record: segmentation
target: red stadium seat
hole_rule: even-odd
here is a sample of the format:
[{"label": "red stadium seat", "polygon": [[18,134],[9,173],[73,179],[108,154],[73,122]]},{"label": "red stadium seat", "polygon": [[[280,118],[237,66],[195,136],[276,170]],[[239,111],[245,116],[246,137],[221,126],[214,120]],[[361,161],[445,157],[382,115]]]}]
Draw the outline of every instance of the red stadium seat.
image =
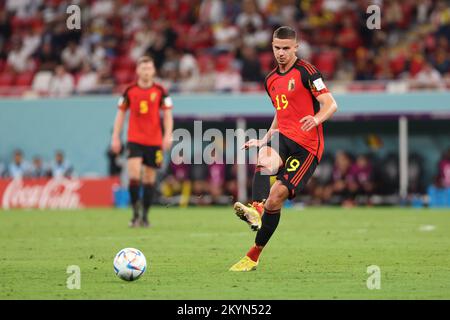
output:
[{"label": "red stadium seat", "polygon": [[274,60],[273,53],[271,52],[263,52],[258,56],[259,60],[261,67],[261,68],[264,73],[268,73],[270,71],[274,68]]},{"label": "red stadium seat", "polygon": [[15,81],[15,85],[17,86],[21,86],[25,87],[30,86],[33,80],[34,74],[33,72],[27,72],[20,74],[16,77]]},{"label": "red stadium seat", "polygon": [[198,64],[200,73],[205,73],[208,69],[208,64],[210,64],[214,65],[214,60],[212,56],[207,54],[200,54],[202,55],[198,55],[196,59]]},{"label": "red stadium seat", "polygon": [[12,86],[14,82],[15,75],[12,73],[6,72],[2,72],[4,73],[0,74],[0,86],[6,87],[8,86]]},{"label": "red stadium seat", "polygon": [[114,76],[118,84],[125,84],[129,82],[133,79],[133,73],[127,70],[119,70],[114,73]]},{"label": "red stadium seat", "polygon": [[117,71],[122,70],[128,70],[130,71],[135,69],[135,67],[136,63],[130,57],[126,56],[118,56],[116,60],[114,65],[114,69]]},{"label": "red stadium seat", "polygon": [[233,61],[234,60],[234,56],[230,54],[221,54],[216,58],[216,62],[215,67],[216,71],[221,72],[225,71]]},{"label": "red stadium seat", "polygon": [[326,79],[328,79],[332,78],[335,71],[337,59],[337,54],[333,51],[327,51],[319,53],[314,59],[313,58],[314,64],[321,72]]}]

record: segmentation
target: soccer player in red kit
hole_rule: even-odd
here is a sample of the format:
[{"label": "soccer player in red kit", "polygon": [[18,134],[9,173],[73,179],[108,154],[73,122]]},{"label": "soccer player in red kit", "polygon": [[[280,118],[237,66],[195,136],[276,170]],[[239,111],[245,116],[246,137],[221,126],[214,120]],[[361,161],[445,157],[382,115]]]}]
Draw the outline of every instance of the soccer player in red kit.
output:
[{"label": "soccer player in red kit", "polygon": [[[173,121],[172,110],[173,104],[165,89],[153,80],[156,72],[153,59],[148,56],[143,56],[137,61],[136,72],[138,77],[137,82],[128,87],[119,101],[118,108],[111,140],[111,151],[118,153],[121,148],[120,136],[127,111],[130,110],[126,150],[128,159],[129,190],[133,214],[130,226],[135,227],[140,226],[149,227],[148,212],[152,203],[156,179],[156,169],[160,168],[163,160],[163,152],[170,149],[172,141]],[[162,110],[164,133],[163,135],[160,114]],[[142,202],[140,196],[141,182],[142,184]]]},{"label": "soccer player in red kit", "polygon": [[[278,67],[268,74],[265,80],[265,88],[275,109],[275,115],[271,126],[265,137],[260,140],[252,139],[245,143],[242,148],[259,147],[258,159],[254,177],[252,194],[253,202],[250,206],[246,206],[239,202],[235,203],[234,208],[237,216],[248,223],[253,230],[257,231],[255,243],[241,260],[231,267],[229,271],[248,271],[255,270],[259,261],[259,256],[271,237],[278,225],[282,206],[285,200],[294,198],[305,186],[321,159],[324,148],[324,141],[322,123],[331,117],[337,109],[337,104],[325,85],[320,72],[313,65],[296,57],[298,46],[296,31],[291,28],[284,26],[279,28],[274,32],[272,46]],[[270,175],[276,175],[277,181],[270,187]]]}]

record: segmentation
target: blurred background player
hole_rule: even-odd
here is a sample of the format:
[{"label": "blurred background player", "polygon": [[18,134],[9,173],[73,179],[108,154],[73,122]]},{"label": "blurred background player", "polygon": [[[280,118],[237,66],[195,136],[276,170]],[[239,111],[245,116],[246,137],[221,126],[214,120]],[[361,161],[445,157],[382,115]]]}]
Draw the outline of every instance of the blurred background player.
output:
[{"label": "blurred background player", "polygon": [[19,179],[28,176],[30,173],[30,165],[25,159],[24,161],[24,156],[22,150],[18,149],[14,151],[12,160],[8,167],[7,176],[12,178],[15,179]]},{"label": "blurred background player", "polygon": [[[113,152],[119,153],[121,149],[121,143],[120,136],[125,118],[125,114],[129,109],[130,113],[129,119],[126,150],[128,159],[129,190],[133,214],[130,226],[135,228],[139,225],[149,227],[148,212],[152,203],[156,179],[156,169],[160,167],[163,161],[163,152],[170,149],[172,142],[173,121],[172,110],[173,104],[165,89],[153,80],[156,73],[154,62],[150,56],[143,56],[137,60],[136,72],[138,77],[137,82],[129,86],[125,91],[119,102],[112,135],[111,148]],[[164,135],[163,135],[159,111],[163,111],[163,119]],[[142,196],[142,206],[139,201],[141,184],[143,189]]]},{"label": "blurred background player", "polygon": [[42,159],[40,156],[34,156],[32,162],[32,167],[31,171],[30,176],[34,178],[40,178],[49,177],[50,173],[49,168],[47,168]]},{"label": "blurred background player", "polygon": [[65,177],[68,178],[72,175],[73,171],[73,168],[69,161],[65,159],[64,153],[61,151],[56,151],[55,153],[55,157],[51,164],[50,165],[50,169],[51,177],[54,178],[61,178]]},{"label": "blurred background player", "polygon": [[[286,199],[292,199],[302,191],[321,159],[324,148],[323,128],[322,123],[330,118],[337,109],[337,104],[325,85],[320,72],[312,65],[296,56],[298,44],[296,31],[289,27],[283,26],[274,31],[272,45],[274,55],[278,65],[266,78],[264,85],[276,111],[271,127],[265,137],[261,140],[251,139],[242,148],[260,147],[253,183],[253,204],[248,207],[239,202],[235,203],[235,211],[238,217],[247,222],[253,230],[258,230],[256,235],[255,244],[241,260],[231,267],[229,271],[248,271],[255,270],[258,264],[260,253],[268,242],[278,225],[282,206]],[[277,181],[270,187],[270,175],[277,175]]]}]

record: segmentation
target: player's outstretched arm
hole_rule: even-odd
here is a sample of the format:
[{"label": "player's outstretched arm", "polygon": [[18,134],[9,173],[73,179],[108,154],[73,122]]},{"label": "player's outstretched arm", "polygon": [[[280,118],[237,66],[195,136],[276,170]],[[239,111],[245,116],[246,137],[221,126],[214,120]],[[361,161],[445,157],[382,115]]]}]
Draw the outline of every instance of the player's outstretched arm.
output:
[{"label": "player's outstretched arm", "polygon": [[125,111],[121,109],[118,109],[114,123],[113,131],[111,141],[111,150],[115,153],[119,153],[121,148],[121,143],[120,136],[123,126],[123,124],[125,120]]},{"label": "player's outstretched arm", "polygon": [[165,109],[163,112],[163,122],[164,130],[163,143],[162,147],[164,151],[169,150],[172,144],[173,136],[172,138],[173,128],[173,116],[172,109]]},{"label": "player's outstretched arm", "polygon": [[314,116],[309,115],[302,118],[300,121],[302,124],[301,130],[308,131],[329,119],[337,110],[337,104],[333,97],[331,93],[325,93],[320,95],[316,98],[319,102],[321,106],[320,111]]}]

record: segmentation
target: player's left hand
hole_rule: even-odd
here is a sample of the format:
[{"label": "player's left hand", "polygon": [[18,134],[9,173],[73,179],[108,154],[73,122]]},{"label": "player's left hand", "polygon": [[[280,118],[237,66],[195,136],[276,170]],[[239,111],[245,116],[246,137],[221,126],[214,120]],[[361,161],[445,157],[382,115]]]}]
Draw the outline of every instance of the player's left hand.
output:
[{"label": "player's left hand", "polygon": [[162,147],[163,151],[166,151],[170,149],[172,144],[172,135],[164,135],[162,143]]},{"label": "player's left hand", "polygon": [[319,123],[318,119],[310,115],[306,115],[308,116],[303,117],[299,122],[303,124],[300,128],[304,131],[308,131],[315,127],[319,125]]}]

